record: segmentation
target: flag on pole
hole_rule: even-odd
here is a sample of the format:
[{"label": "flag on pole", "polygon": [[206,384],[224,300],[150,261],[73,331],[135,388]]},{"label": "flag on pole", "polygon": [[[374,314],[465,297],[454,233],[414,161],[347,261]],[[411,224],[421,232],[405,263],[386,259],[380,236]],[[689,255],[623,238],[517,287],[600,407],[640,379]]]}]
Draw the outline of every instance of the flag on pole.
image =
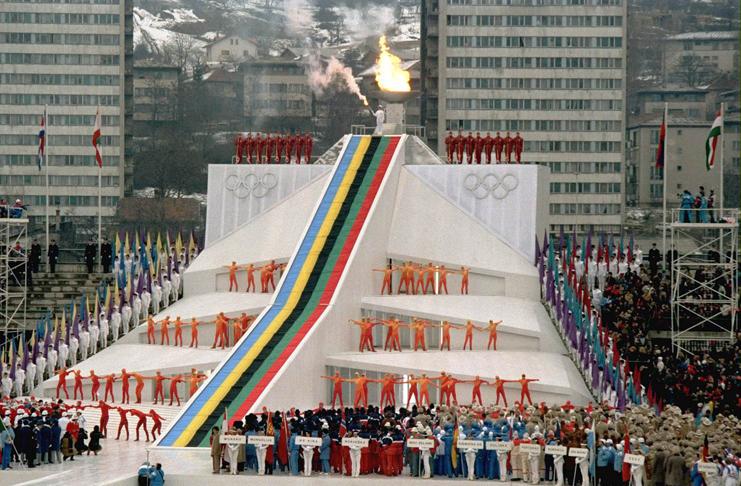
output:
[{"label": "flag on pole", "polygon": [[722,114],[718,113],[712,125],[705,144],[706,158],[706,168],[709,172],[714,166],[717,152],[717,146],[721,133],[723,122]]},{"label": "flag on pole", "polygon": [[99,105],[96,111],[95,122],[94,130],[92,136],[92,144],[95,149],[95,155],[96,161],[98,165],[101,170],[103,164],[102,157],[99,148],[98,143],[101,136],[101,120],[100,109]]},{"label": "flag on pole", "polygon": [[38,153],[37,166],[38,164],[38,170],[41,171],[43,163],[43,159],[45,154],[46,130],[46,126],[47,110],[45,106],[44,111],[42,116],[40,124],[40,128],[38,136],[39,140]]},{"label": "flag on pole", "polygon": [[659,138],[656,155],[656,168],[661,168],[663,169],[665,161],[665,155],[664,150],[666,135],[666,110],[662,118],[662,122],[659,133]]}]

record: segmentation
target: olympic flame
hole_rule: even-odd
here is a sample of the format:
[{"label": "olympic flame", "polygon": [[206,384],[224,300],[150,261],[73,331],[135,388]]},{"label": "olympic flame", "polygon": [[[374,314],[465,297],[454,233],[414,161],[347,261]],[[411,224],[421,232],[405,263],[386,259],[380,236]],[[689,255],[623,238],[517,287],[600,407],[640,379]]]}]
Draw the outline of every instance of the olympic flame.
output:
[{"label": "olympic flame", "polygon": [[376,63],[376,81],[379,87],[382,91],[397,92],[411,92],[410,79],[410,74],[401,67],[402,62],[400,58],[390,52],[386,41],[386,37],[382,36],[379,41],[380,53]]}]

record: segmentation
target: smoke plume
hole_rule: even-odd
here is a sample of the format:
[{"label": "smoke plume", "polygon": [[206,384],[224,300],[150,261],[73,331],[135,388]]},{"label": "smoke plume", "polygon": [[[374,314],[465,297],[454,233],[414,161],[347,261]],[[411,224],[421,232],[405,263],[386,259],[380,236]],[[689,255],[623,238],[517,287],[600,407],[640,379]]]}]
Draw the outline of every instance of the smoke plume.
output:
[{"label": "smoke plume", "polygon": [[346,66],[340,61],[334,57],[330,58],[326,66],[322,65],[318,58],[314,57],[310,60],[309,67],[308,81],[312,90],[317,96],[322,96],[327,88],[338,78],[343,80],[347,88],[351,93],[356,94],[361,101],[367,106],[367,99],[361,92],[360,88],[354,78],[351,68]]}]

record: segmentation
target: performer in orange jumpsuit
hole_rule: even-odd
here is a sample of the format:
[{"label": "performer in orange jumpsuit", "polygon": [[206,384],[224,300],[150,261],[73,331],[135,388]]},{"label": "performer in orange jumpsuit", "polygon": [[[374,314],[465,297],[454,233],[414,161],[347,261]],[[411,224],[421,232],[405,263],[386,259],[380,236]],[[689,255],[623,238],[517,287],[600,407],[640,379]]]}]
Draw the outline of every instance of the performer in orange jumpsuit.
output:
[{"label": "performer in orange jumpsuit", "polygon": [[504,146],[504,140],[501,136],[499,131],[497,131],[495,136],[493,140],[493,144],[495,152],[496,160],[497,164],[502,162],[501,157]]},{"label": "performer in orange jumpsuit", "polygon": [[444,141],[446,148],[447,161],[449,164],[453,162],[453,156],[455,149],[455,138],[452,133],[452,131],[449,131],[447,136]]},{"label": "performer in orange jumpsuit", "polygon": [[82,376],[80,370],[76,370],[73,372],[74,376],[73,399],[77,400],[77,394],[79,389],[80,396],[80,400],[84,400],[84,395],[82,385]]},{"label": "performer in orange jumpsuit", "polygon": [[419,319],[413,319],[410,326],[415,332],[414,345],[413,349],[417,352],[418,347],[421,347],[423,351],[427,351],[426,347],[425,338],[425,330],[432,326],[429,322]]},{"label": "performer in orange jumpsuit", "polygon": [[468,294],[469,274],[470,270],[468,267],[462,266],[461,267],[460,273],[462,277],[461,284],[461,289],[460,291],[462,295],[464,294]]},{"label": "performer in orange jumpsuit", "polygon": [[399,285],[396,293],[401,293],[402,284],[405,288],[405,292],[410,295],[410,281],[411,283],[412,292],[414,290],[413,269],[411,262],[404,262],[401,266],[397,267],[401,272]]},{"label": "performer in orange jumpsuit", "polygon": [[409,377],[406,383],[409,384],[408,399],[406,406],[407,409],[410,409],[410,404],[413,396],[415,400],[415,404],[419,404],[419,398],[418,385],[420,380],[413,374],[409,374]]},{"label": "performer in orange jumpsuit", "polygon": [[440,265],[437,270],[439,282],[438,283],[438,294],[441,294],[444,288],[445,294],[448,294],[447,283],[447,275],[452,272],[446,268],[445,265]]},{"label": "performer in orange jumpsuit", "polygon": [[394,407],[396,406],[395,393],[395,385],[400,383],[395,375],[386,373],[380,380],[369,380],[369,382],[376,382],[381,384],[381,389],[379,405],[383,409],[386,405]]},{"label": "performer in orange jumpsuit", "polygon": [[472,321],[468,320],[464,327],[466,332],[464,341],[463,350],[465,350],[467,345],[468,345],[469,350],[472,350],[472,345],[473,333],[473,329],[480,330],[484,329],[474,325]]},{"label": "performer in orange jumpsuit", "polygon": [[139,431],[142,426],[144,430],[147,443],[149,440],[149,433],[147,427],[146,421],[148,414],[135,409],[130,409],[128,412],[133,416],[137,417],[138,419],[136,427],[136,436],[135,441],[139,441]]},{"label": "performer in orange jumpsuit", "polygon": [[506,162],[509,163],[511,162],[511,156],[513,149],[513,142],[509,131],[508,131],[503,139]]},{"label": "performer in orange jumpsuit", "polygon": [[354,383],[355,389],[354,408],[358,408],[361,401],[366,409],[368,406],[368,392],[367,385],[370,380],[363,374],[356,372],[354,378],[346,380],[346,381]]},{"label": "performer in orange jumpsuit", "polygon": [[435,287],[434,282],[435,274],[437,269],[435,265],[432,264],[432,262],[428,262],[426,269],[426,276],[424,288],[425,295],[428,291],[428,288],[431,288],[432,292],[435,293]]},{"label": "performer in orange jumpsuit", "polygon": [[[250,315],[246,315],[246,313],[242,313],[242,315],[239,320],[239,337],[243,336],[246,332],[249,327],[250,323],[254,320],[254,316]],[[236,344],[236,338],[235,341]]]},{"label": "performer in orange jumpsuit", "polygon": [[121,407],[115,407],[119,414],[119,423],[117,436],[115,440],[119,440],[121,435],[121,431],[124,430],[126,431],[126,440],[129,441],[129,436],[128,421],[126,415],[130,411]]},{"label": "performer in orange jumpsuit", "polygon": [[[242,337],[241,330],[242,325],[241,322],[241,317],[240,319],[236,319],[232,320],[233,341],[236,345],[237,341]],[[246,317],[246,313],[245,315],[243,312],[242,317]]]},{"label": "performer in orange jumpsuit", "polygon": [[274,291],[275,289],[274,276],[274,272],[277,267],[274,260],[261,268],[261,276],[262,292],[266,293],[270,291],[270,285],[272,285]]},{"label": "performer in orange jumpsuit", "polygon": [[255,283],[254,276],[255,268],[254,264],[250,263],[250,264],[246,266],[247,280],[247,285],[246,292],[250,292],[250,288],[254,293],[255,289]]},{"label": "performer in orange jumpsuit", "polygon": [[161,322],[161,340],[160,344],[164,346],[165,340],[169,346],[170,341],[169,340],[169,329],[170,317],[168,314]]},{"label": "performer in orange jumpsuit", "polygon": [[512,138],[513,147],[515,155],[515,159],[518,164],[521,163],[521,157],[524,146],[524,139],[520,136],[520,132],[516,132],[516,136]]},{"label": "performer in orange jumpsuit", "polygon": [[464,380],[461,382],[468,383],[473,383],[472,394],[472,404],[476,404],[478,400],[478,405],[483,405],[483,402],[480,388],[482,384],[489,385],[489,382],[481,379],[480,376],[476,375],[473,380]]},{"label": "performer in orange jumpsuit", "polygon": [[106,385],[105,385],[104,400],[108,401],[109,392],[110,394],[110,401],[115,402],[113,387],[114,383],[116,379],[116,374],[109,374],[105,376]]},{"label": "performer in orange jumpsuit", "polygon": [[532,401],[529,390],[529,383],[539,381],[539,379],[528,379],[523,372],[520,379],[516,380],[521,386],[521,397],[520,401],[524,406],[524,399],[527,398],[530,405],[532,405]]},{"label": "performer in orange jumpsuit", "polygon": [[195,317],[193,317],[190,324],[191,330],[191,341],[189,347],[198,347],[198,327],[199,323]]},{"label": "performer in orange jumpsuit", "polygon": [[228,344],[228,336],[226,335],[228,326],[229,319],[225,317],[224,313],[220,312],[216,317],[215,321],[215,328],[214,341],[211,347],[213,349],[220,345],[223,350]]},{"label": "performer in orange jumpsuit", "polygon": [[383,295],[385,290],[389,291],[388,292],[388,296],[392,294],[391,278],[392,278],[393,271],[397,270],[399,267],[393,265],[386,268],[380,269],[373,269],[374,272],[383,272],[383,282],[381,291],[381,295]]},{"label": "performer in orange jumpsuit", "polygon": [[125,403],[127,404],[130,402],[129,391],[129,379],[131,376],[131,374],[127,372],[125,368],[121,370],[120,378],[122,382],[122,391],[121,404]]},{"label": "performer in orange jumpsuit", "polygon": [[496,391],[496,405],[500,405],[499,404],[500,395],[503,400],[504,406],[506,407],[508,406],[505,392],[504,391],[503,385],[508,382],[512,382],[514,380],[502,380],[499,376],[495,376],[495,381],[492,383],[490,383],[490,386],[494,386]]},{"label": "performer in orange jumpsuit", "polygon": [[230,293],[233,289],[238,292],[238,284],[236,275],[237,273],[238,267],[235,261],[232,261],[231,265],[224,267],[229,269],[229,289]]},{"label": "performer in orange jumpsuit", "polygon": [[442,330],[442,335],[440,347],[441,352],[445,347],[450,352],[450,328],[458,328],[462,326],[453,324],[446,320],[441,324],[435,325],[435,327],[440,327]]},{"label": "performer in orange jumpsuit", "polygon": [[162,405],[164,405],[165,400],[163,388],[163,383],[165,380],[169,380],[169,378],[162,375],[160,371],[157,371],[155,376],[151,377],[154,381],[155,385],[154,400],[154,404],[158,404],[158,398],[161,398]]},{"label": "performer in orange jumpsuit", "polygon": [[408,324],[403,324],[397,319],[393,318],[391,319],[378,321],[388,329],[383,351],[392,351],[397,350],[401,352],[399,332],[399,327],[408,327]]},{"label": "performer in orange jumpsuit", "polygon": [[446,405],[450,407],[450,400],[452,397],[453,404],[456,405],[458,404],[456,389],[456,385],[462,381],[456,378],[451,375],[447,375],[446,385],[447,389],[447,396]]},{"label": "performer in orange jumpsuit", "polygon": [[487,349],[492,349],[496,351],[497,339],[497,327],[503,321],[496,321],[490,320],[487,327],[484,329],[489,331],[489,338],[488,342]]},{"label": "performer in orange jumpsuit", "polygon": [[428,377],[423,373],[417,380],[419,387],[419,404],[423,406],[430,404],[429,393],[429,386],[436,387],[436,386],[432,378]]},{"label": "performer in orange jumpsuit", "polygon": [[486,163],[491,165],[491,159],[492,151],[494,144],[494,140],[489,131],[484,138],[483,148],[486,155]]},{"label": "performer in orange jumpsuit", "polygon": [[206,379],[206,376],[197,372],[198,371],[194,368],[191,369],[191,374],[189,377],[189,390],[191,397],[197,390],[200,382]]},{"label": "performer in orange jumpsuit", "polygon": [[148,415],[151,419],[152,417],[153,424],[151,432],[152,434],[152,441],[156,441],[156,435],[158,432],[161,433],[162,422],[164,418],[159,415],[155,410],[151,409]]},{"label": "performer in orange jumpsuit", "polygon": [[484,139],[480,136],[480,132],[477,132],[474,142],[474,148],[475,158],[476,164],[481,164],[482,154],[484,147]]},{"label": "performer in orange jumpsuit", "polygon": [[339,399],[340,407],[342,409],[344,409],[343,397],[342,388],[342,383],[347,380],[341,377],[339,371],[336,371],[333,376],[322,376],[322,378],[330,380],[333,384],[332,403],[331,407],[334,409],[336,400]]},{"label": "performer in orange jumpsuit", "polygon": [[380,323],[372,321],[368,318],[362,318],[360,321],[356,320],[350,320],[351,323],[360,327],[361,335],[360,333],[359,352],[364,352],[366,348],[372,352],[376,352],[373,342],[372,329]]},{"label": "performer in orange jumpsuit", "polygon": [[98,391],[99,393],[100,382],[99,378],[91,368],[89,377],[91,381],[91,400],[95,401],[99,400]]},{"label": "performer in orange jumpsuit", "polygon": [[[415,296],[418,293],[424,294],[424,277],[426,272],[426,268],[422,266],[415,265],[415,270],[414,270],[417,274],[417,282],[414,288],[414,292]],[[412,279],[413,281],[413,276]]]},{"label": "performer in orange jumpsuit", "polygon": [[307,133],[305,138],[304,145],[304,150],[306,162],[307,164],[311,163],[311,158],[313,150],[313,138],[311,134]]},{"label": "performer in orange jumpsuit", "polygon": [[169,387],[170,397],[169,405],[172,406],[174,398],[177,402],[177,405],[180,406],[180,401],[177,387],[179,383],[183,383],[185,380],[183,374],[179,374],[170,378],[171,382]]},{"label": "performer in orange jumpsuit", "polygon": [[141,403],[141,393],[144,387],[144,379],[148,379],[153,377],[149,377],[136,373],[129,374],[134,378],[136,383],[135,392],[136,399],[135,403]]},{"label": "performer in orange jumpsuit", "polygon": [[465,140],[466,156],[466,160],[467,164],[473,164],[473,157],[475,146],[475,138],[470,130],[469,133]]},{"label": "performer in orange jumpsuit", "polygon": [[174,345],[182,347],[183,346],[182,333],[182,328],[183,324],[180,316],[177,316],[174,325],[175,330],[174,341]]},{"label": "performer in orange jumpsuit", "polygon": [[155,320],[154,322],[153,316],[149,315],[147,319],[147,336],[148,344],[156,344],[155,331]]},{"label": "performer in orange jumpsuit", "polygon": [[65,398],[69,399],[68,391],[66,384],[66,376],[71,373],[65,368],[63,367],[55,373],[59,374],[58,375],[58,383],[56,389],[56,398],[59,399],[60,395],[60,388],[64,392]]},{"label": "performer in orange jumpsuit", "polygon": [[440,376],[431,378],[440,382],[439,388],[440,392],[439,399],[439,404],[444,403],[447,397],[449,403],[448,389],[447,382],[449,378],[445,371],[442,371]]}]

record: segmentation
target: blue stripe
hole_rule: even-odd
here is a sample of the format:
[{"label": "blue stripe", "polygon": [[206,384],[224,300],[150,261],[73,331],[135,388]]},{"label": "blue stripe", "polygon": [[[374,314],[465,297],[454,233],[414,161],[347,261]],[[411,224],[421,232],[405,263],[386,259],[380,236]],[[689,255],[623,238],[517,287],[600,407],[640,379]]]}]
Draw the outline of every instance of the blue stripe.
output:
[{"label": "blue stripe", "polygon": [[194,401],[183,414],[177,422],[171,426],[160,442],[161,446],[172,446],[177,439],[203,408],[208,400],[214,395],[244,356],[255,344],[283,308],[296,283],[298,276],[304,265],[307,256],[325,219],[347,170],[356,152],[361,138],[357,136],[352,136],[316,211],[307,232],[294,256],[294,260],[289,267],[273,304],[263,316],[253,327],[251,331],[237,349],[233,350],[220,370],[209,379]]}]

